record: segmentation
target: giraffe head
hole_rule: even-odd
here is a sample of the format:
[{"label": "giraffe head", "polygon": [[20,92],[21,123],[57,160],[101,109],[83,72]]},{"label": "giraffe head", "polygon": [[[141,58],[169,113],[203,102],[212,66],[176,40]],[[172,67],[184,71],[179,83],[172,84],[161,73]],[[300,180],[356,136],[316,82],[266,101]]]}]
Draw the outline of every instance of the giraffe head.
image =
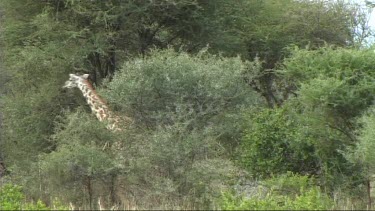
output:
[{"label": "giraffe head", "polygon": [[74,74],[69,74],[69,80],[66,81],[64,86],[62,87],[65,88],[71,88],[78,87],[78,85],[83,83],[88,79],[89,75],[89,74],[78,75]]}]

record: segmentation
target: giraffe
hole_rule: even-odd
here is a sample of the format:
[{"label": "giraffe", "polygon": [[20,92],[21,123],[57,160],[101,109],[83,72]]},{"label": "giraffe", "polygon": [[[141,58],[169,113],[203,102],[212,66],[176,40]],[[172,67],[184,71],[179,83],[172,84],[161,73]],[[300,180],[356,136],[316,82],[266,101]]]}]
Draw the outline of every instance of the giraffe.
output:
[{"label": "giraffe", "polygon": [[[95,115],[99,121],[103,122],[104,121],[108,121],[106,128],[112,131],[123,131],[119,126],[120,121],[120,117],[114,115],[108,107],[107,103],[98,95],[93,86],[88,80],[89,74],[78,75],[74,74],[69,74],[69,80],[66,81],[63,88],[75,88],[75,87],[79,88],[86,100],[92,111]],[[129,124],[133,122],[131,118],[127,117],[124,117],[122,122]]]},{"label": "giraffe", "polygon": [[[82,93],[87,103],[90,107],[92,111],[100,122],[107,122],[106,128],[111,131],[115,132],[122,131],[121,125],[128,126],[133,123],[133,119],[126,116],[119,117],[113,114],[113,113],[109,108],[105,100],[100,97],[95,90],[93,86],[88,79],[90,74],[76,75],[78,74],[69,74],[69,80],[66,81],[63,88],[73,88],[77,87]],[[122,166],[123,164],[124,157],[122,152],[124,148],[122,141],[115,141],[112,146],[107,142],[104,145],[102,149],[103,151],[109,148],[115,151],[119,152],[116,157],[119,162],[119,166]],[[99,198],[99,206],[102,210],[101,198]],[[70,204],[71,209],[75,209],[72,203]],[[111,194],[115,194],[113,191]],[[110,196],[113,198],[116,196]]]}]

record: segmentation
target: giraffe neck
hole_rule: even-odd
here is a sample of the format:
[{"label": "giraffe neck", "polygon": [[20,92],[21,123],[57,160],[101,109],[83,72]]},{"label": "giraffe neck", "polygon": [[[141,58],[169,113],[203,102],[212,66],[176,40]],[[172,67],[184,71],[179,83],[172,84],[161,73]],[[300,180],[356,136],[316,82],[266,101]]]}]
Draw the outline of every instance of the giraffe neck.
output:
[{"label": "giraffe neck", "polygon": [[81,91],[92,111],[95,114],[99,121],[103,121],[112,118],[111,116],[111,112],[110,112],[106,103],[97,93],[90,82],[86,80],[82,83],[78,84],[78,87]]}]

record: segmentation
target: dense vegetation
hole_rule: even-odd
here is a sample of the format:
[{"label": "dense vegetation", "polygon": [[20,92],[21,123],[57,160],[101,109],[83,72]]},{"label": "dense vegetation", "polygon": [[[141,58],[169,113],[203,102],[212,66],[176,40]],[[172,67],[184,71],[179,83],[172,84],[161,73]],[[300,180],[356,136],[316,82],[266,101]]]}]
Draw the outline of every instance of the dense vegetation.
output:
[{"label": "dense vegetation", "polygon": [[[368,10],[346,1],[274,0],[160,0],[156,1],[136,0],[83,1],[73,0],[2,0],[0,4],[1,18],[0,117],[0,209],[151,209],[363,209],[372,207],[372,178],[375,173],[373,146],[375,115],[375,51],[368,41],[373,35],[367,24]],[[105,123],[99,122],[91,112],[80,91],[61,89],[69,73],[90,74],[90,80],[112,110],[119,116],[129,116],[135,121],[124,130],[114,132],[107,129]]]}]

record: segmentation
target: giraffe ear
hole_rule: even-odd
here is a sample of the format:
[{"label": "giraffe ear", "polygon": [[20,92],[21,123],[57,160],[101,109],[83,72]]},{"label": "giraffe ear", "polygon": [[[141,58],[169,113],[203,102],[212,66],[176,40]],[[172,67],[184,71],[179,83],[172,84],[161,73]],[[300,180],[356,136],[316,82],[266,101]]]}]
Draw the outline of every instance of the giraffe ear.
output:
[{"label": "giraffe ear", "polygon": [[90,74],[84,74],[81,76],[85,79],[88,79],[89,75]]}]

